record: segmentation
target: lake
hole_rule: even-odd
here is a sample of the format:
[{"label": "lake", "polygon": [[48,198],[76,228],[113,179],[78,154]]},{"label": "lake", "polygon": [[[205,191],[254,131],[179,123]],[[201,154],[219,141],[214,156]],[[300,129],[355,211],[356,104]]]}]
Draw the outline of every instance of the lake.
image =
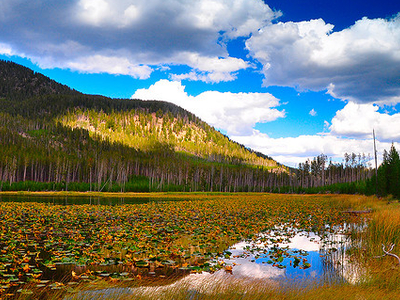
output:
[{"label": "lake", "polygon": [[[0,276],[3,292],[12,294],[25,293],[45,296],[59,290],[65,292],[75,285],[97,290],[77,293],[84,298],[91,293],[102,293],[107,299],[138,293],[156,293],[169,288],[175,289],[183,286],[195,293],[203,286],[217,286],[224,282],[224,287],[235,281],[235,287],[245,282],[263,281],[273,286],[320,284],[351,283],[357,282],[361,268],[348,260],[347,249],[352,246],[348,233],[352,230],[348,216],[333,204],[331,198],[322,196],[310,197],[282,195],[244,195],[173,195],[169,197],[73,197],[5,195],[0,196],[1,221],[0,256]],[[111,286],[105,290],[95,287],[99,280]]]},{"label": "lake", "polygon": [[[277,229],[267,234],[261,234],[259,239],[254,242],[242,241],[230,247],[225,251],[225,255],[219,257],[212,261],[213,265],[222,264],[223,268],[213,273],[204,272],[197,274],[188,274],[170,284],[155,285],[130,288],[114,288],[85,291],[75,294],[72,298],[68,296],[64,299],[123,299],[133,297],[146,297],[150,299],[169,293],[173,295],[187,293],[187,298],[192,299],[198,294],[211,293],[220,290],[223,286],[235,289],[239,285],[267,284],[274,287],[286,288],[305,288],[309,286],[346,283],[356,284],[364,273],[363,268],[355,262],[350,260],[346,252],[346,247],[350,247],[351,242],[347,234],[348,226],[336,228],[335,233],[329,233],[321,237],[314,233],[292,230],[290,234],[284,230],[285,226],[277,226]],[[281,255],[275,255],[281,249]]]}]

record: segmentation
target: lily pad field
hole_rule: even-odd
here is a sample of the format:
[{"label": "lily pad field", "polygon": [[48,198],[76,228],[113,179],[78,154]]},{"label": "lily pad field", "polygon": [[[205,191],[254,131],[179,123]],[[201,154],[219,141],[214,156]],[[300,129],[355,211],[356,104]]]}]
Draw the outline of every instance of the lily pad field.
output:
[{"label": "lily pad field", "polygon": [[400,295],[399,253],[400,231],[400,208],[396,200],[356,195],[288,195],[251,193],[235,194],[207,193],[154,194],[22,193],[2,193],[0,197],[0,299],[323,299],[397,299]]}]

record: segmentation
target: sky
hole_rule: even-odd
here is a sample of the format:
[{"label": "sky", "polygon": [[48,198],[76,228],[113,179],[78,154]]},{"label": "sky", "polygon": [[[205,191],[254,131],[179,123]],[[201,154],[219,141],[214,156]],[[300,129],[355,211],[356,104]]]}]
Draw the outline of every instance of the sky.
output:
[{"label": "sky", "polygon": [[150,99],[169,101],[187,109],[237,142],[272,157],[279,162],[293,167],[322,153],[340,163],[345,153],[362,153],[373,156],[372,130],[376,134],[378,155],[380,159],[384,149],[389,150],[392,142],[400,151],[400,1],[386,0],[375,1],[347,0],[328,1],[324,0],[129,0],[72,0],[68,1],[46,0],[0,0],[0,59],[17,62],[84,93],[99,94],[115,98]]}]

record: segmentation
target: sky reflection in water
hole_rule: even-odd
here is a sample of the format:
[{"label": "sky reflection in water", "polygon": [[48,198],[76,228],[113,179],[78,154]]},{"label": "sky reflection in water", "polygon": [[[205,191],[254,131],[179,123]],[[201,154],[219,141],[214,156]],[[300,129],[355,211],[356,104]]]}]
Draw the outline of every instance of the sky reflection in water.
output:
[{"label": "sky reflection in water", "polygon": [[[297,233],[293,236],[283,242],[274,244],[267,239],[272,238],[278,240],[285,237],[274,233],[268,236],[262,236],[267,238],[266,243],[256,242],[241,242],[232,246],[228,251],[232,253],[229,259],[220,257],[220,261],[224,261],[228,265],[233,265],[232,271],[232,275],[236,277],[242,277],[258,279],[285,280],[299,280],[303,279],[310,280],[314,279],[323,281],[332,279],[339,281],[346,280],[345,266],[349,264],[344,252],[346,244],[344,235],[340,233],[334,234],[328,234],[324,240],[319,236],[314,233],[310,233],[302,231]],[[275,249],[283,249],[284,252],[281,259],[276,254],[274,259]]]},{"label": "sky reflection in water", "polygon": [[[344,281],[354,283],[359,278],[360,272],[359,266],[349,262],[344,250],[350,245],[349,240],[344,233],[344,229],[339,229],[333,234],[327,234],[322,238],[314,233],[304,232],[294,232],[289,228],[279,227],[281,235],[275,234],[258,236],[265,242],[239,242],[228,249],[224,254],[231,253],[229,258],[221,257],[214,261],[227,266],[232,266],[232,273],[222,269],[212,274],[204,272],[200,274],[190,274],[169,285],[151,286],[144,286],[133,288],[122,288],[82,292],[78,295],[73,299],[87,299],[91,298],[104,299],[118,299],[137,295],[151,297],[171,291],[187,291],[190,295],[198,293],[211,294],[217,292],[222,288],[228,288],[250,285],[255,282],[267,282],[275,286],[279,285],[284,286],[294,284],[302,285]],[[276,249],[285,249],[289,255],[282,260],[281,264],[285,268],[279,268],[267,262],[271,260],[267,250],[274,246],[270,239],[277,240],[282,237],[285,241],[274,245]],[[303,269],[298,267],[304,264],[300,263],[297,267],[293,267],[294,256],[305,258],[310,267]],[[288,232],[292,232],[292,237],[287,239]]]}]

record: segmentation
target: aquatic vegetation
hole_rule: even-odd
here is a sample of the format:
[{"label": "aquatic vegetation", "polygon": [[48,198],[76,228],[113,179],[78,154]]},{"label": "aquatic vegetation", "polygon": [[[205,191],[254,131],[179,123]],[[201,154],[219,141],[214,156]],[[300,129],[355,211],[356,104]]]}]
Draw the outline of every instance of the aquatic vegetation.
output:
[{"label": "aquatic vegetation", "polygon": [[[207,271],[212,272],[223,268],[227,271],[233,267],[220,264],[210,264],[210,260],[219,256],[230,256],[225,250],[239,241],[244,240],[258,242],[260,233],[276,230],[276,224],[285,224],[287,229],[321,232],[350,221],[351,215],[342,212],[346,203],[343,196],[312,196],[249,194],[234,195],[202,194],[196,195],[173,195],[181,201],[160,201],[137,204],[110,205],[54,205],[49,203],[29,202],[0,202],[0,275],[1,293],[6,294],[30,293],[33,289],[45,289],[50,290],[67,289],[79,282],[95,282],[105,279],[109,284],[136,281],[145,276],[164,278],[172,274]],[[305,253],[294,253],[277,246],[270,252],[272,264],[279,268],[283,267],[280,263],[286,257],[291,257],[295,265],[306,270],[309,266]],[[161,195],[160,199],[171,197],[171,195]],[[283,241],[269,241],[274,244]]]}]

